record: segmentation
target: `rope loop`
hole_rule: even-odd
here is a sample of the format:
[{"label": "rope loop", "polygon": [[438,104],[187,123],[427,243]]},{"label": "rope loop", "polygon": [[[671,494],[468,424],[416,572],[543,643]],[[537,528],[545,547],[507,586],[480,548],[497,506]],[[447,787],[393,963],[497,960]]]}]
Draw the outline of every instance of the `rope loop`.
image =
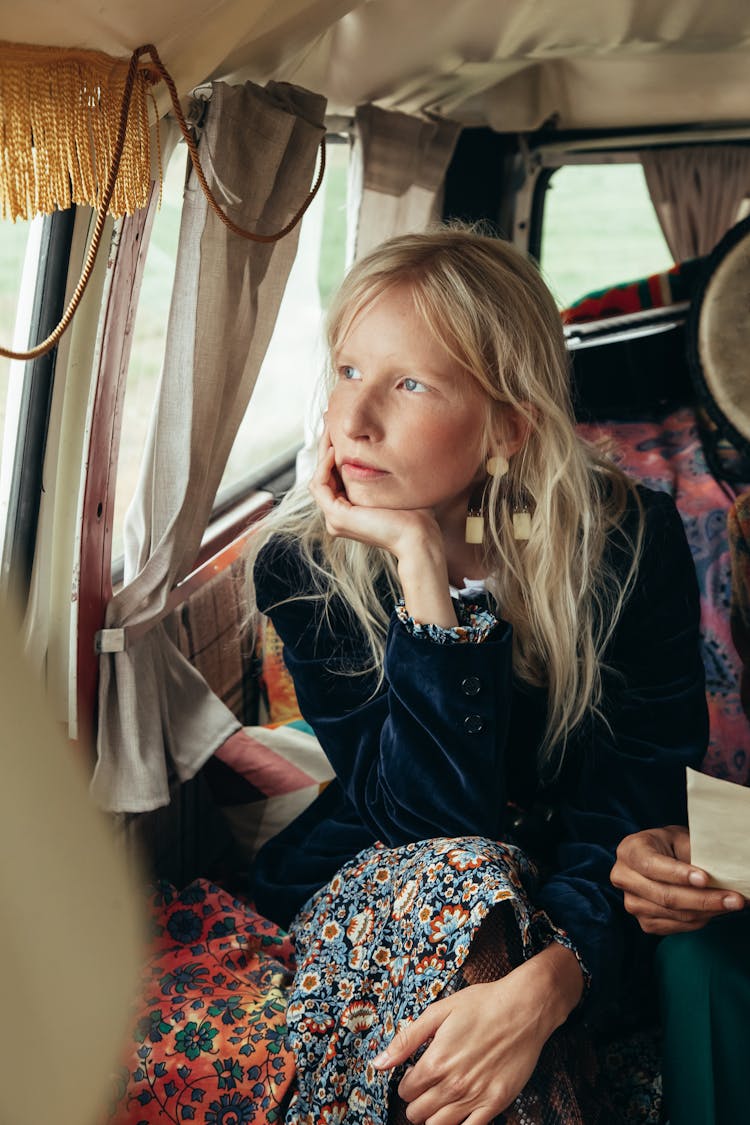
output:
[{"label": "rope loop", "polygon": [[136,76],[141,58],[145,55],[150,55],[153,71],[148,67],[153,85],[162,79],[167,86],[174,112],[187,146],[194,171],[202,189],[213,211],[224,225],[237,236],[259,243],[274,243],[289,234],[298,224],[315,197],[322,183],[325,170],[325,135],[321,136],[319,168],[316,179],[306,199],[288,223],[278,231],[270,234],[258,234],[237,225],[223,210],[211,191],[204,174],[194,136],[185,119],[173,79],[162,62],[155,45],[145,44],[134,51],[131,57],[124,87],[118,128],[111,165],[105,189],[98,209],[97,220],[80,279],[59,323],[46,339],[27,351],[15,351],[0,346],[0,357],[23,361],[33,360],[51,351],[69,326],[82,298],[92,274],[118,174],[125,141],[128,117]]}]

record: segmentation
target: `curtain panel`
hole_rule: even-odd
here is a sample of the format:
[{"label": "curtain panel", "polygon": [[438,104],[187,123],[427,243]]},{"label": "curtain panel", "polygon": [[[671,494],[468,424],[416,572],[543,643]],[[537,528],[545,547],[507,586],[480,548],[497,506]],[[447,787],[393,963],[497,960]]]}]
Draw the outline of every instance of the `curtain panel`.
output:
[{"label": "curtain panel", "polygon": [[[214,215],[192,171],[186,186],[165,359],[137,491],[125,520],[125,582],[108,606],[101,641],[97,762],[92,782],[92,795],[103,808],[119,812],[147,811],[169,802],[169,762],[180,780],[188,780],[240,724],[171,642],[162,621],[169,593],[192,569],[233,441],[248,404],[273,327],[297,245],[300,227],[276,243],[260,244],[237,237]],[[325,98],[283,83],[232,85],[215,83],[201,123],[199,151],[210,188],[235,223],[266,235],[286,225],[308,194],[324,127]]]},{"label": "curtain panel", "polygon": [[[356,110],[354,143],[349,168],[346,262],[350,265],[389,237],[423,230],[440,218],[444,179],[462,127],[454,122],[417,117],[367,104]],[[309,479],[315,469],[324,405],[317,399],[305,423],[305,442],[297,457],[297,479]]]},{"label": "curtain panel", "polygon": [[435,118],[427,119],[387,110],[368,104],[357,108],[355,141],[351,164],[350,197],[355,213],[351,216],[350,227],[353,240],[350,244],[350,260],[364,256],[380,242],[392,236],[422,230],[439,219],[443,183],[461,128],[457,123]]},{"label": "curtain panel", "polygon": [[648,188],[669,248],[676,262],[708,254],[730,227],[738,221],[740,208],[744,200],[750,193],[750,148],[737,145],[705,146],[643,151],[640,155]]}]

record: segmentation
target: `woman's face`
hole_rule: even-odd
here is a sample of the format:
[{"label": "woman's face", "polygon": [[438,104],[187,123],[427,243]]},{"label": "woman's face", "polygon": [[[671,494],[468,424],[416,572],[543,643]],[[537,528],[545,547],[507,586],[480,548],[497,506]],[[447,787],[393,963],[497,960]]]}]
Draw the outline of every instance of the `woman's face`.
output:
[{"label": "woman's face", "polygon": [[398,509],[431,508],[442,525],[453,516],[463,520],[472,488],[485,477],[482,452],[482,440],[487,398],[472,378],[461,368],[428,329],[414,307],[409,288],[401,285],[383,294],[356,318],[333,357],[336,381],[329,399],[327,421],[337,468],[350,501],[357,505]]}]

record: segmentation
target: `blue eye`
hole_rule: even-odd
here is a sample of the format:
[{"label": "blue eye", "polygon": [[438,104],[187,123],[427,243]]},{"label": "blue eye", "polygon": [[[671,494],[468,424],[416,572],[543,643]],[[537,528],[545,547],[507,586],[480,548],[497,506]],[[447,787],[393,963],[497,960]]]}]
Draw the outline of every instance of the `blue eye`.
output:
[{"label": "blue eye", "polygon": [[357,368],[350,365],[343,365],[340,369],[340,373],[343,379],[348,380],[361,380],[361,375]]},{"label": "blue eye", "polygon": [[403,379],[402,384],[405,390],[414,393],[424,393],[427,389],[424,384],[411,377],[407,377]]}]

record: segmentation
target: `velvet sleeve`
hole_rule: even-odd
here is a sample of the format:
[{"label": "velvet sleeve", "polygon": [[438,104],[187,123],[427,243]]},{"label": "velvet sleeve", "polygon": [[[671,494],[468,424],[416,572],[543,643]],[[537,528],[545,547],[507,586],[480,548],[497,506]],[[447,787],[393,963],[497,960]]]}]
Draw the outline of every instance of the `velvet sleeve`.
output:
[{"label": "velvet sleeve", "polygon": [[269,615],[284,644],[284,657],[295,684],[301,711],[316,733],[349,799],[373,835],[391,846],[438,836],[485,835],[496,839],[502,835],[506,799],[504,761],[511,693],[511,629],[501,621],[480,644],[440,644],[411,634],[393,613],[387,638],[384,683],[378,689],[376,676],[361,674],[366,658],[359,629],[335,598],[327,615],[305,597],[306,579],[292,548],[278,548],[273,543],[259,556],[255,572],[258,607]]},{"label": "velvet sleeve", "polygon": [[572,783],[564,787],[560,808],[562,840],[557,857],[557,871],[542,888],[537,900],[554,921],[570,935],[592,975],[588,1005],[601,1008],[614,998],[628,969],[628,958],[642,941],[636,922],[624,913],[621,893],[611,886],[609,876],[618,843],[626,835],[645,828],[686,822],[685,766],[698,767],[707,746],[708,728],[704,675],[699,646],[699,596],[693,563],[679,514],[668,495],[644,492],[647,506],[645,538],[637,582],[620,619],[608,653],[602,718],[590,720],[580,746],[581,764]]}]

